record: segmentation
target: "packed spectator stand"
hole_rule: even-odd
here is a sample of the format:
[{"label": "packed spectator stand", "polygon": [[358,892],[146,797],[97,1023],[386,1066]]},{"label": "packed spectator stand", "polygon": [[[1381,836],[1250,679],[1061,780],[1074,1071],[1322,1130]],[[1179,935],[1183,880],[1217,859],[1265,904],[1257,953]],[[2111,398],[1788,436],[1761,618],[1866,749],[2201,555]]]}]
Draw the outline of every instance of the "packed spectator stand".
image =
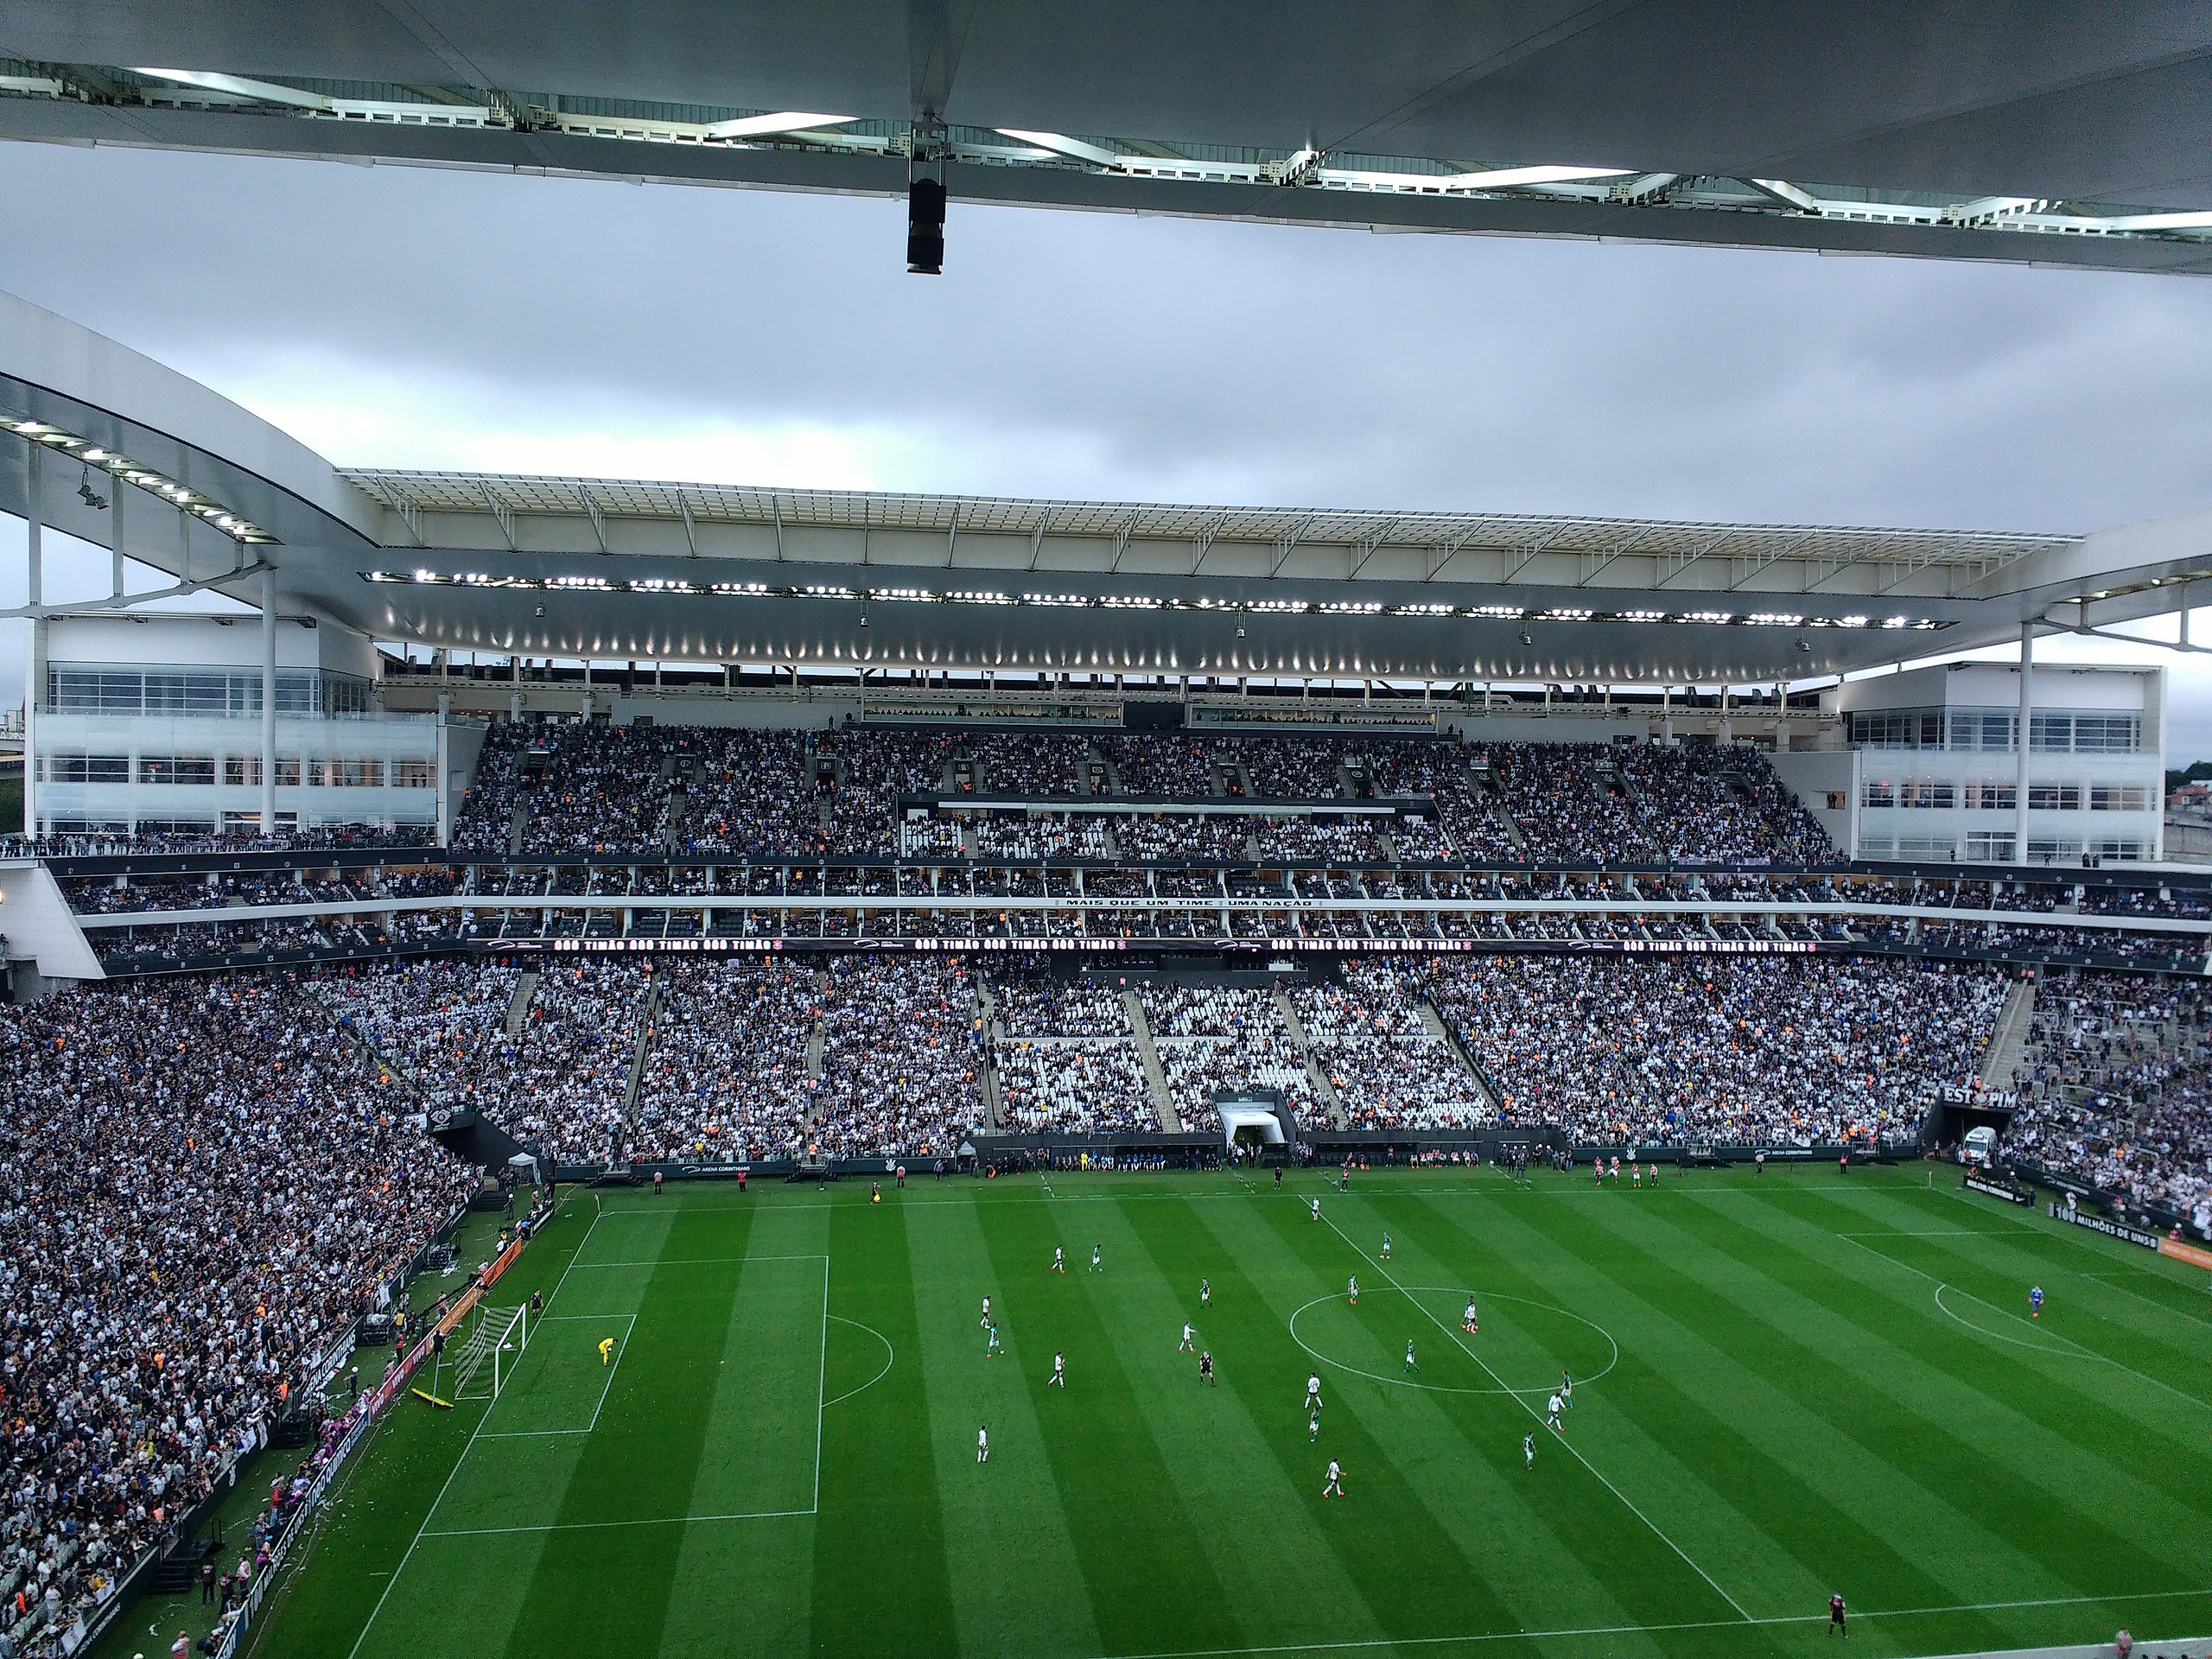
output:
[{"label": "packed spectator stand", "polygon": [[2077,974],[2048,980],[2036,986],[2032,1026],[2012,1082],[2020,1101],[2001,1142],[2007,1159],[2079,1181],[2141,1207],[2153,1205],[2190,1218],[2200,1232],[2212,1232],[2212,1003],[2190,980]]},{"label": "packed spectator stand", "polygon": [[294,988],[272,976],[153,981],[0,1007],[0,1065],[13,1085],[5,1142],[0,1402],[10,1428],[0,1563],[10,1603],[5,1631],[18,1654],[45,1650],[77,1617],[97,1605],[137,1558],[165,1541],[181,1511],[211,1492],[232,1459],[261,1444],[321,1356],[478,1182],[406,1121],[410,1103],[366,1067],[347,1038]]},{"label": "packed spectator stand", "polygon": [[[864,727],[806,734],[716,728],[498,725],[488,734],[454,843],[471,851],[875,856],[900,850],[902,801],[985,819],[1058,801],[1128,802],[1128,810],[1104,812],[1127,859],[1255,856],[1299,860],[1377,856],[1395,815],[1369,823],[1309,810],[1329,803],[1418,802],[1421,821],[1397,860],[1818,864],[1836,857],[1826,837],[1751,747],[1491,743],[1467,749],[1437,739],[920,731]],[[1243,812],[1145,812],[1147,802],[1249,803]],[[1092,813],[1061,815],[1065,836]]]},{"label": "packed spectator stand", "polygon": [[[938,1156],[976,1134],[1117,1136],[1219,1130],[1212,1101],[1227,1091],[1274,1088],[1314,1133],[1446,1134],[1529,1125],[1657,1143],[1903,1133],[1916,1120],[1918,1089],[1959,1075],[2010,968],[2199,971],[2212,893],[2150,874],[1848,867],[1750,747],[1456,742],[1435,737],[833,727],[817,731],[499,722],[490,731],[449,849],[251,839],[124,855],[114,844],[73,844],[54,868],[101,960],[118,976],[240,966],[294,968],[422,1098],[474,1104],[518,1138],[573,1164],[774,1158],[810,1147],[832,1155]],[[1156,974],[1105,1028],[946,953],[993,945],[1122,949],[1172,969],[1180,950],[1319,951],[1283,1002],[1251,985]],[[2088,1166],[2166,1198],[2190,1189],[2191,1096],[2174,1073],[2156,1129]],[[1749,1007],[1766,985],[1802,1018],[1733,1043],[1770,1061],[1766,1077],[1688,1052],[1719,1028],[1697,998],[1717,983]],[[1889,995],[1913,1027],[1902,1051],[1885,1054],[1853,1020]],[[778,959],[591,955],[677,945],[780,948]],[[1581,1024],[1544,1048],[1527,1033],[1552,1007],[1576,1008]],[[1607,1029],[1638,1057],[1623,1073]]]}]

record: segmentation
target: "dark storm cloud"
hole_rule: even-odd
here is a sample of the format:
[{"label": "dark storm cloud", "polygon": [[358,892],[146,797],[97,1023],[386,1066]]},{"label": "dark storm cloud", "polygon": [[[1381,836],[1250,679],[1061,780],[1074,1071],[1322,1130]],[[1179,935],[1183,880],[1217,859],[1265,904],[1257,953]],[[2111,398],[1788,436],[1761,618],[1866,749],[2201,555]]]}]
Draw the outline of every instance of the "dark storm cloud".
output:
[{"label": "dark storm cloud", "polygon": [[2212,501],[2212,283],[1918,262],[1318,231],[954,207],[945,277],[905,276],[896,203],[18,145],[0,151],[0,283],[225,388],[312,372],[341,400],[353,374],[434,387],[456,429],[525,404],[542,420],[587,434],[600,422],[866,429],[899,438],[929,475],[880,480],[898,486],[1027,493],[2061,529],[2086,529]]},{"label": "dark storm cloud", "polygon": [[[1889,260],[1288,229],[954,207],[945,277],[906,276],[893,202],[0,144],[0,283],[265,410],[341,463],[472,466],[1023,494],[2080,531],[2212,503],[2212,282]],[[2174,756],[2212,753],[2212,676],[2171,657]],[[48,594],[93,591],[105,558],[56,554]],[[0,594],[21,592],[20,535],[0,539]],[[20,684],[20,642],[0,636],[0,684]],[[810,435],[799,444],[721,444],[729,432]],[[2107,660],[2140,654],[2080,642]]]}]

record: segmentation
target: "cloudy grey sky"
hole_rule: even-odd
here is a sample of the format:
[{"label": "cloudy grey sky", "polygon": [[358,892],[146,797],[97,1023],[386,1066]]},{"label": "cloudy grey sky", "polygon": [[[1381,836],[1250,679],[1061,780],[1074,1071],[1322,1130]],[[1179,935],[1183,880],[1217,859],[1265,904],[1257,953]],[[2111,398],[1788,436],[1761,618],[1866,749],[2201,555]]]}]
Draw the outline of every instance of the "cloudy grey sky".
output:
[{"label": "cloudy grey sky", "polygon": [[[1041,495],[2079,531],[2212,503],[2212,282],[1883,259],[1309,230],[953,207],[944,277],[905,276],[900,206],[874,200],[10,144],[0,156],[0,284],[191,373],[344,463]],[[2174,749],[2212,753],[2212,677],[2177,670]],[[0,594],[21,587],[21,561],[0,553]]]}]

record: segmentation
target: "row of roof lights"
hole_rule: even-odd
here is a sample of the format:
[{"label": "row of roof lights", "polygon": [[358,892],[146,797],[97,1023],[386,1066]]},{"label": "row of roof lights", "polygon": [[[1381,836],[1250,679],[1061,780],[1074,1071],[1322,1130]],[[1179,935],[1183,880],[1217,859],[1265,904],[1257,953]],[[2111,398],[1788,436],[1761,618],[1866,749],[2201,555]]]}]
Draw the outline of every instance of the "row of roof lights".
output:
[{"label": "row of roof lights", "polygon": [[176,480],[50,423],[13,417],[0,417],[0,428],[39,443],[167,499],[182,511],[196,516],[239,543],[258,544],[275,543],[277,538],[216,501]]},{"label": "row of roof lights", "polygon": [[1936,630],[1950,626],[1946,620],[1900,614],[1878,618],[1861,613],[1821,617],[1789,613],[1663,612],[1653,610],[1602,612],[1576,607],[1529,608],[1504,605],[1390,604],[1382,601],[1319,601],[1287,599],[1171,598],[1135,594],[1085,595],[1071,594],[855,587],[825,584],[778,586],[755,582],[703,583],[666,578],[620,579],[593,575],[539,577],[417,569],[408,572],[373,571],[364,574],[370,582],[529,591],[572,591],[748,598],[810,598],[860,601],[1162,610],[1255,614],[1381,615],[1414,619],[1457,619],[1534,621],[1658,623],[1818,628]]}]

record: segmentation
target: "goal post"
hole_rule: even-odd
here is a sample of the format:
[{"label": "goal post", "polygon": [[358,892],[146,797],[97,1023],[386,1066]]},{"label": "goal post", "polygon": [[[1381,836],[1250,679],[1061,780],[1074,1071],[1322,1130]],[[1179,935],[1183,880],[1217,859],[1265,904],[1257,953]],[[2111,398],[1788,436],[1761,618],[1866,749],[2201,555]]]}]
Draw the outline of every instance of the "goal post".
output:
[{"label": "goal post", "polygon": [[467,1335],[452,1354],[454,1400],[498,1400],[518,1357],[525,1351],[530,1333],[527,1306],[498,1307],[480,1304],[472,1317]]}]

